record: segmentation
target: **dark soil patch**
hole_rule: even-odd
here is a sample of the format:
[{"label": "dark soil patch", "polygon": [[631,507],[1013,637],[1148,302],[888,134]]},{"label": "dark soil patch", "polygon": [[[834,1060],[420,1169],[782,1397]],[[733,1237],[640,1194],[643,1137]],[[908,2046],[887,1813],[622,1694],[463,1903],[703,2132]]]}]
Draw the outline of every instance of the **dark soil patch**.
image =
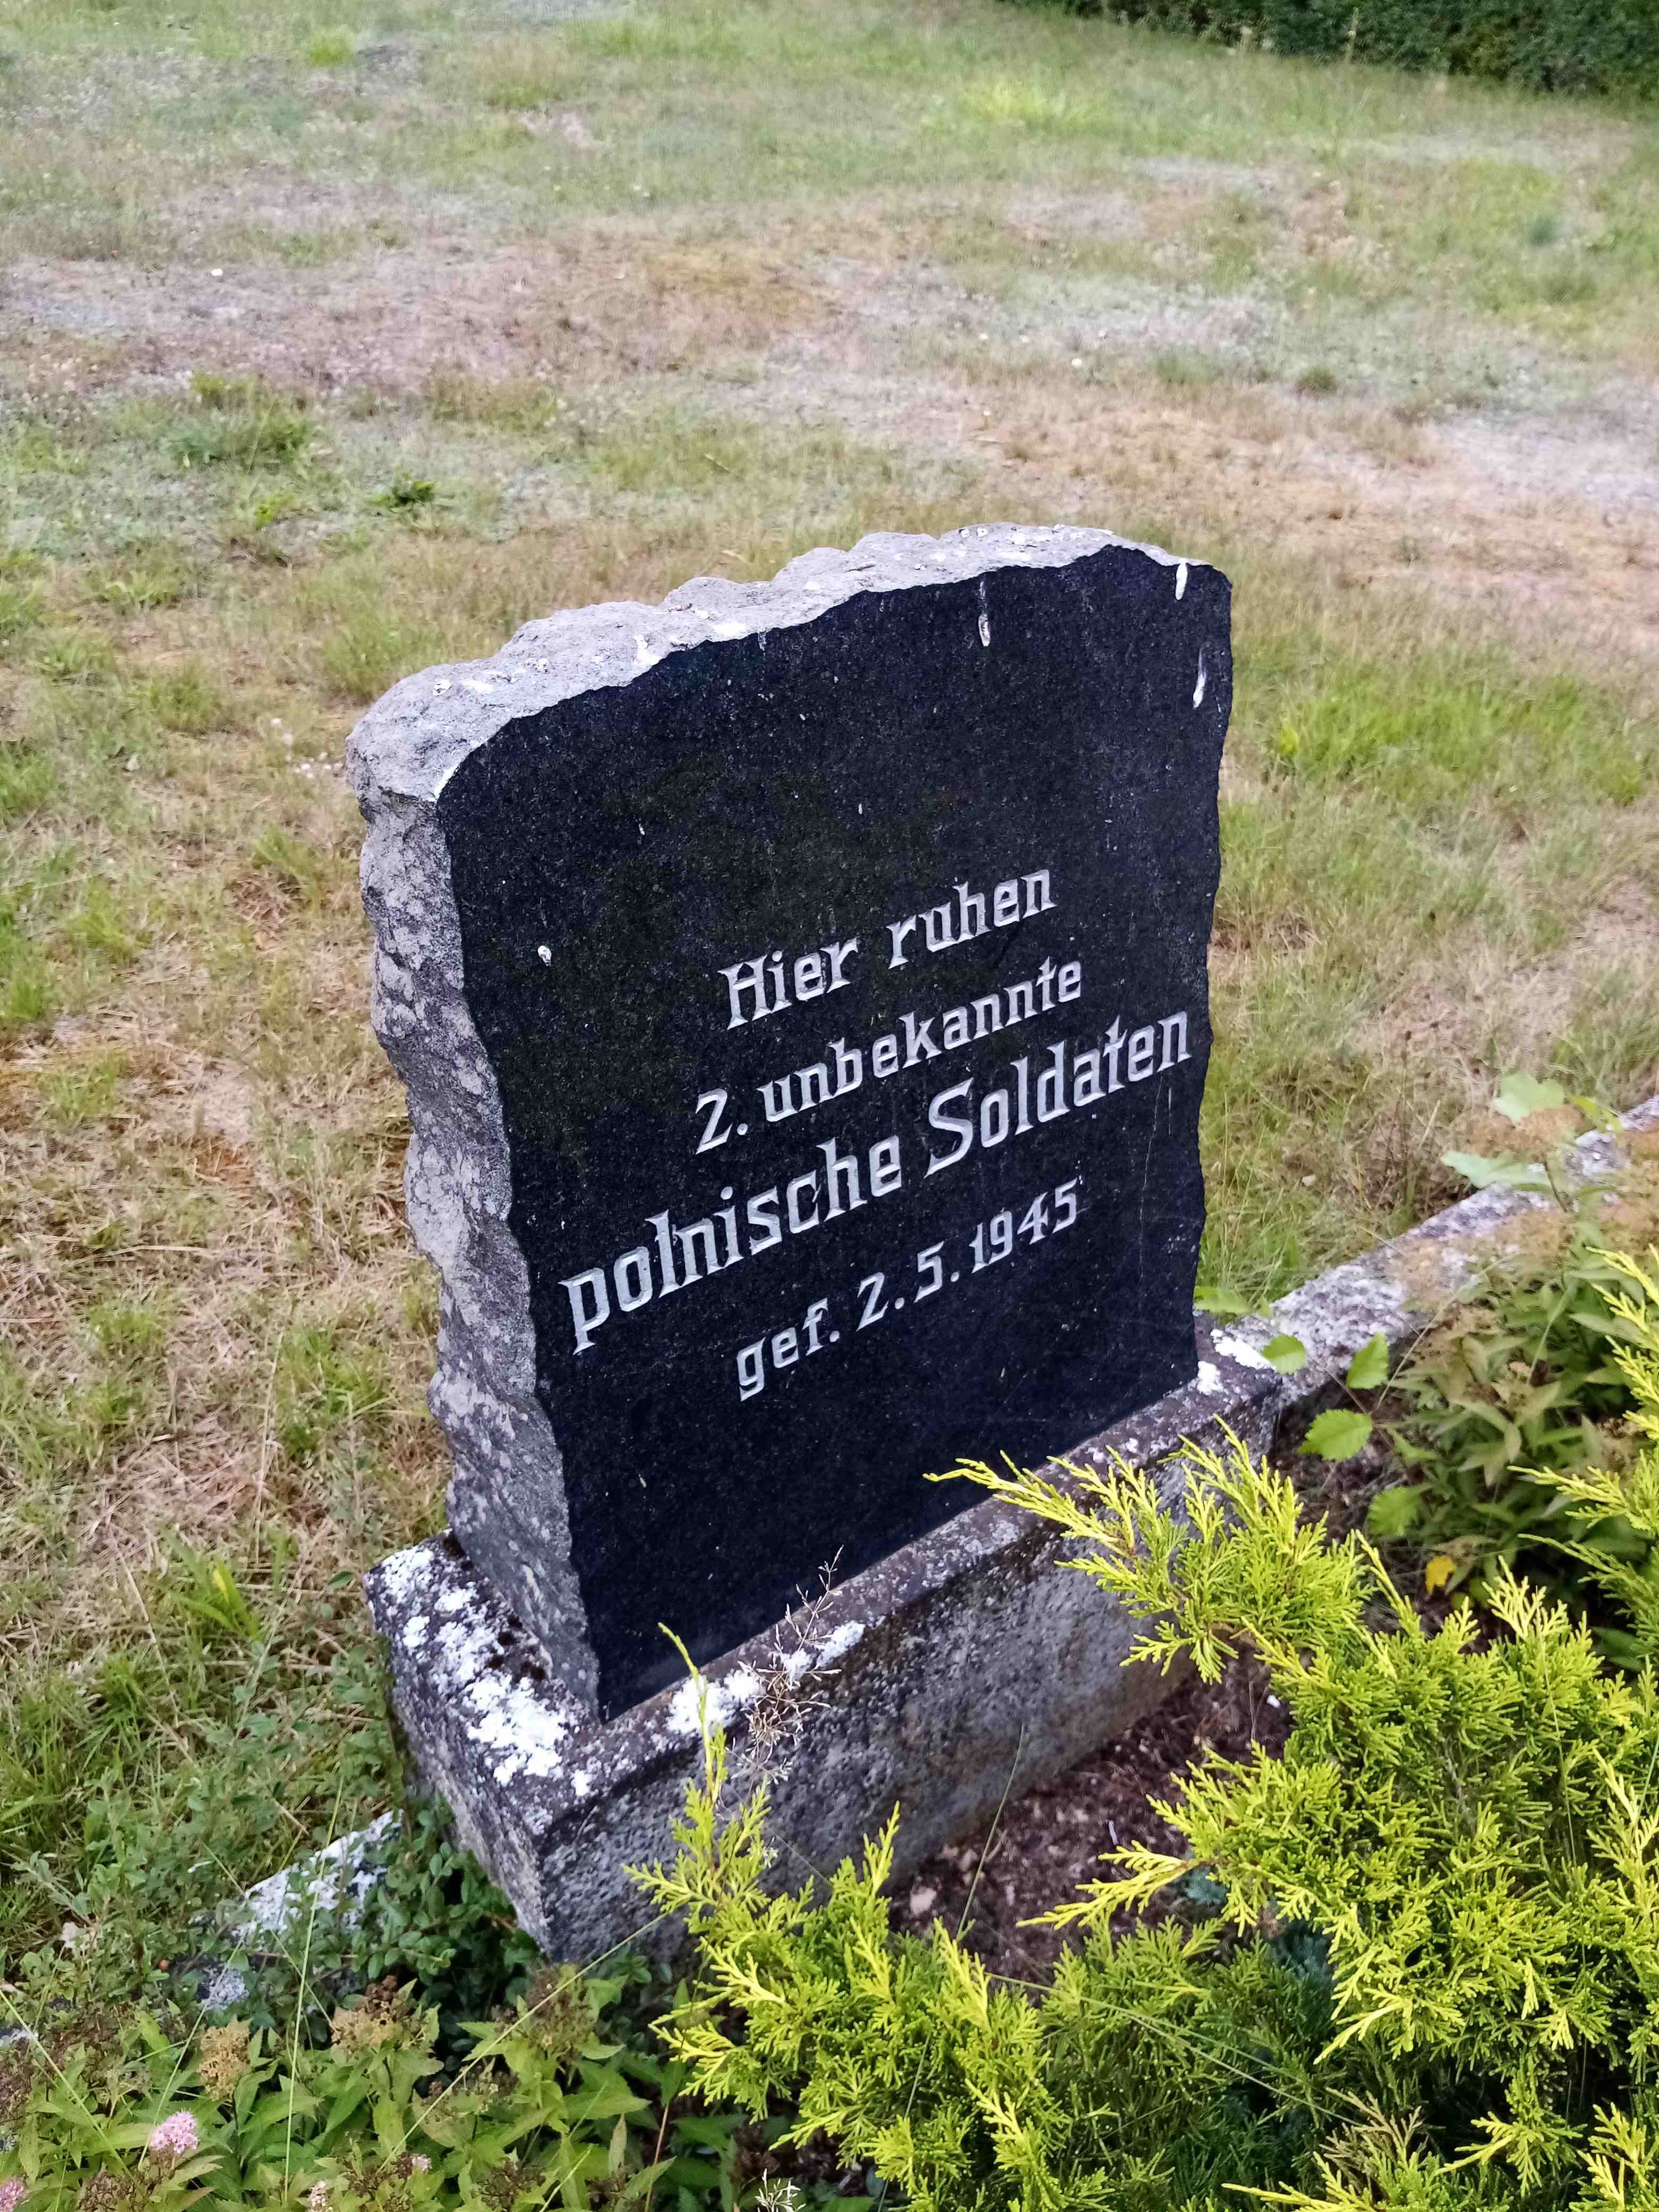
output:
[{"label": "dark soil patch", "polygon": [[1154,1809],[1154,1801],[1178,1798],[1182,1774],[1205,1751],[1242,1760],[1256,1747],[1277,1756],[1287,1735],[1286,1722],[1258,1661],[1237,1660],[1214,1686],[1190,1681],[1117,1740],[1103,1747],[1054,1782],[1007,1806],[994,1828],[975,1834],[927,1861],[894,1904],[895,1923],[923,1935],[936,1918],[963,1932],[969,1945],[996,1974],[1046,1986],[1060,1949],[1077,1932],[1023,1924],[1071,1897],[1080,1884],[1111,1876],[1101,1854],[1137,1841],[1166,1851],[1181,1849],[1180,1838]]},{"label": "dark soil patch", "polygon": [[[1208,1753],[1235,1761],[1282,1753],[1289,1724],[1261,1662],[1248,1653],[1232,1662],[1214,1686],[1188,1680],[1150,1713],[1054,1781],[1008,1802],[997,1821],[927,1860],[893,1901],[893,1926],[921,1936],[940,1919],[998,1975],[1047,1988],[1060,1949],[1079,1941],[1079,1931],[1028,1924],[1092,1881],[1113,1878],[1106,1856],[1133,1843],[1178,1852],[1182,1839],[1155,1808],[1158,1802],[1178,1803],[1187,1771]],[[1387,1436],[1387,1419],[1402,1408],[1387,1398],[1375,1406],[1378,1431],[1360,1455],[1338,1466],[1296,1451],[1307,1413],[1285,1425],[1273,1455],[1277,1470],[1294,1482],[1305,1519],[1323,1521],[1334,1540],[1363,1521],[1372,1493],[1398,1473]],[[1422,1599],[1413,1559],[1405,1552],[1388,1562],[1401,1587],[1413,1594],[1426,1627],[1437,1628],[1454,1601]],[[1158,1920],[1168,1908],[1156,1901],[1140,1916],[1113,1915],[1114,1932],[1123,1933],[1134,1919]]]}]

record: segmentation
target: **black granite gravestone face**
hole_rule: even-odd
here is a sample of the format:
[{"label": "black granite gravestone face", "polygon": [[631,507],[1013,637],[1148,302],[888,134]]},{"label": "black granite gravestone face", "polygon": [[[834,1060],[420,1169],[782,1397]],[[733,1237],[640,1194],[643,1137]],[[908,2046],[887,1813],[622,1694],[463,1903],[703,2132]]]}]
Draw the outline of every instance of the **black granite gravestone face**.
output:
[{"label": "black granite gravestone face", "polygon": [[[1217,778],[1231,692],[1225,580],[1087,532],[994,532],[882,541],[797,564],[771,587],[689,586],[662,610],[606,610],[586,669],[578,617],[532,627],[479,677],[416,678],[393,695],[402,750],[428,749],[398,799],[447,876],[461,1006],[410,1013],[409,870],[365,869],[381,940],[380,1024],[417,1099],[468,1019],[500,1105],[489,1168],[502,1194],[536,1401],[471,1442],[452,1504],[460,1536],[559,1656],[579,1644],[585,1688],[612,1712],[679,1671],[660,1623],[706,1659],[775,1620],[830,1561],[842,1577],[965,1507],[969,1494],[923,1479],[963,1454],[1039,1461],[1189,1378],[1194,1370],[1192,1290],[1203,1208],[1196,1135],[1209,1041],[1205,954],[1218,872]],[[543,1420],[557,1448],[538,1480],[563,1486],[562,1513],[512,1474],[514,1424]],[[368,720],[357,740],[360,789],[385,811],[392,744]],[[465,1291],[446,1270],[447,1353],[465,1362]],[[428,1138],[452,1183],[466,1179],[453,1142]],[[435,741],[459,707],[461,738]]]}]

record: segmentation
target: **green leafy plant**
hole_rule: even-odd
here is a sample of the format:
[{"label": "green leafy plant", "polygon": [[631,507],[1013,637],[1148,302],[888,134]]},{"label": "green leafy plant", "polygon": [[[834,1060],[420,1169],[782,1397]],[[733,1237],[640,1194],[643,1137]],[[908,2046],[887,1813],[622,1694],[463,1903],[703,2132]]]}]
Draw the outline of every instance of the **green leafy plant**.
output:
[{"label": "green leafy plant", "polygon": [[388,1978],[417,1984],[439,2021],[438,2050],[447,2062],[465,2045],[465,2021],[524,1996],[544,1961],[481,1867],[454,1839],[447,1809],[438,1799],[421,1795],[408,1801],[401,1824],[362,1857],[362,1895],[349,1911],[336,1905],[333,1871],[325,1859],[301,1863],[289,1877],[286,1902],[276,1926],[250,1927],[240,1897],[222,1900],[191,1930],[188,1972],[180,1985],[207,2002],[228,1973],[237,2009],[256,2027],[302,2020],[313,2034],[339,1997]]},{"label": "green leafy plant", "polygon": [[313,438],[313,426],[303,410],[303,401],[276,392],[257,377],[198,371],[192,378],[192,389],[202,418],[179,432],[173,442],[177,463],[185,470],[226,464],[246,469],[289,465],[296,461]]},{"label": "green leafy plant", "polygon": [[[1564,1138],[1558,1129],[1542,1159],[1527,1160],[1506,1153],[1492,1156],[1451,1149],[1442,1155],[1442,1162],[1478,1189],[1498,1187],[1553,1196],[1566,1210],[1572,1211],[1577,1178],[1571,1148],[1577,1129]],[[1505,1075],[1491,1104],[1494,1113],[1516,1127],[1535,1115],[1558,1114],[1569,1106],[1583,1125],[1604,1130],[1619,1127],[1617,1115],[1592,1097],[1568,1095],[1559,1083],[1538,1079],[1522,1072]]]},{"label": "green leafy plant", "polygon": [[[1370,1540],[1304,1523],[1293,1491],[1234,1439],[1224,1454],[1187,1449],[1185,1514],[1172,1514],[1144,1471],[1069,1469],[1066,1486],[976,1463],[958,1472],[1059,1528],[1079,1547],[1072,1564],[1147,1626],[1130,1657],[1212,1679],[1245,1647],[1258,1654],[1293,1723],[1283,1758],[1201,1759],[1164,1816],[1185,1841],[1180,1854],[1132,1844],[1109,1856],[1117,1871],[1049,1916],[1084,1932],[1036,2004],[994,1978],[942,1928],[927,1942],[891,1933],[882,1890],[892,1867],[896,1818],[818,1893],[770,1893],[763,1790],[725,1816],[726,1747],[705,1718],[705,1774],[677,1832],[678,1859],[640,1875],[656,1904],[685,1912],[699,1950],[698,1981],[664,2030],[696,2087],[759,2112],[782,2100],[892,2179],[918,2212],[1206,2211],[1251,2194],[1315,2212],[1612,2211],[1659,2204],[1659,2094],[1651,2080],[1652,2007],[1659,1989],[1659,1822],[1644,1802],[1659,1762],[1659,1684],[1606,1668],[1584,1628],[1500,1565],[1490,1589],[1502,1633],[1485,1642],[1467,1601],[1431,1631],[1390,1581]],[[1659,1306],[1615,1292],[1630,1336],[1614,1349],[1649,1444],[1635,1468],[1565,1478],[1582,1503],[1659,1535]],[[1111,1917],[1195,1883],[1220,1903],[1212,1922],[1110,1933]],[[1642,1579],[1626,1595],[1643,1656],[1659,1659],[1659,1604]],[[1628,1570],[1586,1548],[1583,1571],[1616,1588]]]},{"label": "green leafy plant", "polygon": [[[1379,1331],[1372,1335],[1354,1356],[1343,1376],[1343,1387],[1354,1402],[1348,1407],[1328,1407],[1314,1416],[1297,1449],[1304,1454],[1338,1462],[1353,1456],[1366,1446],[1373,1433],[1373,1419],[1354,1394],[1374,1392],[1388,1380],[1389,1351],[1387,1336]],[[1286,1376],[1299,1372],[1307,1365],[1308,1352],[1299,1337],[1280,1333],[1262,1346],[1261,1355],[1273,1370]]]},{"label": "green leafy plant", "polygon": [[738,2118],[677,2110],[685,2071],[644,2046],[617,2002],[639,1968],[605,1978],[554,1966],[496,2017],[467,2023],[465,2047],[447,2068],[440,2057],[438,2014],[414,1985],[387,1978],[332,2013],[320,2037],[237,2019],[193,2030],[170,2012],[47,2009],[0,2054],[0,2124],[11,2136],[0,2155],[0,2200],[10,2212],[99,2212],[97,2208],[307,2204],[315,2212],[411,2212],[411,2208],[642,2208],[654,2203],[682,2212],[738,2204]]},{"label": "green leafy plant", "polygon": [[1330,1407],[1322,1412],[1310,1422],[1298,1449],[1302,1452],[1338,1463],[1355,1456],[1370,1440],[1374,1426],[1370,1415],[1356,1408]]},{"label": "green leafy plant", "polygon": [[374,504],[388,511],[407,510],[430,504],[436,497],[436,486],[432,480],[419,477],[399,471],[375,496]]},{"label": "green leafy plant", "polygon": [[1642,1322],[1632,1316],[1651,1295],[1652,1275],[1601,1248],[1592,1228],[1577,1230],[1560,1259],[1513,1265],[1488,1277],[1479,1292],[1425,1340],[1394,1380],[1410,1410],[1394,1426],[1394,1447],[1415,1479],[1385,1489],[1371,1504],[1368,1526],[1379,1540],[1409,1540],[1426,1553],[1431,1588],[1467,1583],[1484,1598],[1498,1566],[1517,1567],[1595,1625],[1603,1651],[1626,1664],[1639,1657],[1617,1596],[1609,1606],[1607,1586],[1586,1577],[1581,1560],[1585,1550],[1638,1573],[1653,1559],[1653,1542],[1620,1511],[1594,1511],[1561,1480],[1603,1469],[1616,1475],[1631,1468],[1638,1446],[1629,1419],[1637,1401],[1619,1349],[1639,1341]]}]

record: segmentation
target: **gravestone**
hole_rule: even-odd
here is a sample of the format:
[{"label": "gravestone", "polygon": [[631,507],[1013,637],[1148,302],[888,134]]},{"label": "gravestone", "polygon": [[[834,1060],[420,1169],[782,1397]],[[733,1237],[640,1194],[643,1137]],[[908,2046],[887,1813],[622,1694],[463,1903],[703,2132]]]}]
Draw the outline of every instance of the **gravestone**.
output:
[{"label": "gravestone", "polygon": [[827,1563],[848,1577],[961,1511],[972,1494],[924,1479],[967,1453],[1035,1463],[1190,1380],[1195,1370],[1192,1293],[1203,1205],[1196,1137],[1209,1041],[1205,953],[1218,874],[1217,779],[1231,695],[1228,586],[1219,573],[1088,530],[992,528],[806,555],[765,586],[697,580],[657,607],[605,605],[530,623],[491,661],[409,678],[353,734],[352,776],[369,824],[362,881],[375,933],[374,1022],[410,1094],[409,1216],[441,1278],[441,1352],[430,1401],[454,1451],[453,1534],[589,1711],[618,1713],[680,1674],[664,1624],[706,1661],[778,1619]]}]

